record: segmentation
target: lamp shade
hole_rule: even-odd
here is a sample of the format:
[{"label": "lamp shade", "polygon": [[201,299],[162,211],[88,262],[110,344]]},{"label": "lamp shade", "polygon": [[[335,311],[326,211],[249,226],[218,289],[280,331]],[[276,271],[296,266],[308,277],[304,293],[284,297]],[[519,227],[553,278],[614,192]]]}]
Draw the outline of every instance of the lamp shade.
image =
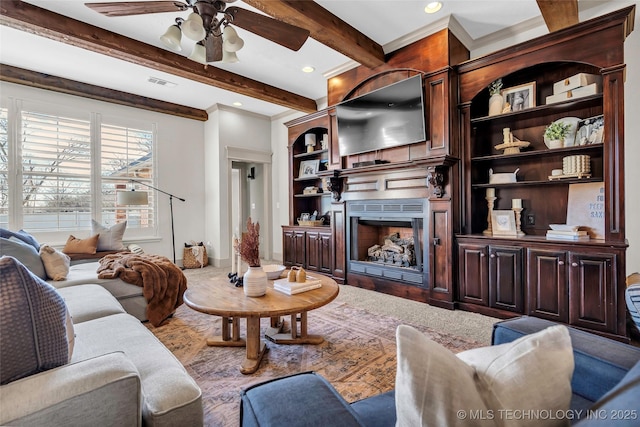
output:
[{"label": "lamp shade", "polygon": [[231,52],[224,49],[223,48],[222,62],[225,63],[235,63],[239,62],[239,60],[235,52]]},{"label": "lamp shade", "polygon": [[202,64],[207,64],[206,57],[206,49],[204,45],[199,42],[198,43],[194,45],[192,52],[189,56],[188,59],[189,59]]},{"label": "lamp shade", "polygon": [[116,194],[116,205],[148,205],[148,192],[144,191],[118,191]]},{"label": "lamp shade", "polygon": [[229,52],[236,52],[240,50],[244,46],[244,42],[238,35],[235,29],[230,26],[224,27],[223,38],[223,49]]},{"label": "lamp shade", "polygon": [[173,50],[177,51],[181,51],[181,31],[179,25],[171,25],[167,30],[164,35],[161,36],[160,39],[165,46]]},{"label": "lamp shade", "polygon": [[203,25],[203,21],[201,16],[198,13],[192,12],[184,22],[182,26],[182,30],[185,36],[195,41],[200,41],[204,39],[206,35],[206,31]]}]

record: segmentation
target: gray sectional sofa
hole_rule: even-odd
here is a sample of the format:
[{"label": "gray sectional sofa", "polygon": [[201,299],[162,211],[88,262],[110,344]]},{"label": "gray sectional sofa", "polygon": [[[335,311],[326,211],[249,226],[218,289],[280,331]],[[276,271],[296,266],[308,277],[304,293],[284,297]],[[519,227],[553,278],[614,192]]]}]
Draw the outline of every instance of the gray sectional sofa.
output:
[{"label": "gray sectional sofa", "polygon": [[[0,425],[59,426],[203,426],[203,412],[200,388],[177,359],[137,318],[127,313],[115,297],[101,285],[87,284],[61,287],[55,291],[27,270],[19,261],[11,257],[0,257],[2,301],[0,321],[2,340],[3,376],[3,383],[0,387]],[[54,367],[43,365],[39,358],[35,373],[20,374],[18,379],[6,379],[9,362],[20,364],[22,356],[11,355],[12,347],[18,347],[28,338],[14,332],[22,327],[19,322],[30,322],[30,317],[19,316],[24,310],[14,310],[10,305],[21,304],[30,293],[36,296],[43,294],[42,289],[62,297],[73,322],[72,328],[75,338],[66,340],[73,342],[70,358]],[[27,325],[30,335],[42,336],[46,331]],[[48,338],[33,346],[43,355],[41,344],[52,341]],[[47,310],[33,310],[37,317]]]}]

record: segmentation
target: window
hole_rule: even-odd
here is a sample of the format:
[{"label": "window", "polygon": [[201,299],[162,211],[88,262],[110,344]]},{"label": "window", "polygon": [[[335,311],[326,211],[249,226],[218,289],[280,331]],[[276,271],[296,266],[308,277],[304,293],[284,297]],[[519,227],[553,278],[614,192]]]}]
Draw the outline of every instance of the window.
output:
[{"label": "window", "polygon": [[[145,184],[154,185],[154,155],[155,125],[151,123],[139,123],[126,118],[111,117],[105,118],[98,112],[74,111],[70,108],[34,103],[10,98],[8,108],[0,108],[0,187],[2,191],[0,202],[0,226],[12,229],[23,228],[34,233],[58,233],[66,238],[70,231],[91,229],[91,218],[108,225],[128,220],[127,229],[139,236],[156,235],[154,194]],[[142,206],[116,206],[116,194],[118,190],[128,190],[133,187],[142,191],[149,191],[149,204]],[[134,179],[140,183],[131,183],[129,179]]]}]

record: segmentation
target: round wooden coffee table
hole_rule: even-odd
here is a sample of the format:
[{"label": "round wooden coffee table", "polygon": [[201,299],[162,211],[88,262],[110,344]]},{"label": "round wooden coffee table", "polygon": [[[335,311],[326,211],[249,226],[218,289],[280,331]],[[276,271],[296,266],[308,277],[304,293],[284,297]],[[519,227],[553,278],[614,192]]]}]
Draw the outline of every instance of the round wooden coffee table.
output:
[{"label": "round wooden coffee table", "polygon": [[[271,326],[265,334],[266,338],[278,344],[319,344],[325,340],[320,336],[307,334],[307,312],[327,304],[336,298],[339,292],[339,287],[335,281],[319,274],[314,274],[323,283],[320,288],[290,296],[273,289],[273,281],[269,281],[266,295],[259,297],[247,297],[241,287],[236,288],[225,276],[214,277],[206,283],[187,290],[184,295],[185,304],[196,311],[222,317],[222,329],[221,336],[213,337],[207,340],[207,344],[213,346],[246,346],[246,356],[239,370],[244,374],[250,374],[257,370],[267,349],[266,343],[260,338],[260,318],[271,318]],[[291,316],[291,334],[281,333],[282,323],[280,316]],[[246,318],[246,339],[240,337],[240,318]]]}]

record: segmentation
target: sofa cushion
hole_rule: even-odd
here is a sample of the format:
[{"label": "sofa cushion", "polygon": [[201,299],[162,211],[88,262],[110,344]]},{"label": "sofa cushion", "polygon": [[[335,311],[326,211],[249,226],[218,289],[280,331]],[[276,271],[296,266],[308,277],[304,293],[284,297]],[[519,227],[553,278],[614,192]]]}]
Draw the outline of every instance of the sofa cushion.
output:
[{"label": "sofa cushion", "polygon": [[5,384],[24,377],[68,363],[70,353],[68,331],[69,325],[66,306],[63,299],[53,287],[34,275],[13,257],[1,257],[0,262],[0,325],[0,383]]},{"label": "sofa cushion", "polygon": [[65,280],[69,272],[70,264],[70,260],[69,256],[44,243],[40,248],[39,253],[45,269],[47,277],[52,280],[57,281]]},{"label": "sofa cushion", "polygon": [[9,238],[0,238],[0,256],[10,256],[15,258],[33,273],[33,274],[42,279],[46,279],[47,277],[43,262],[37,250],[31,245],[15,237]]},{"label": "sofa cushion", "polygon": [[268,426],[285,426],[289,427],[304,426],[339,426],[344,427],[365,425],[358,418],[350,406],[324,378],[312,372],[304,372],[254,385],[241,392],[242,403],[241,408],[241,427]]},{"label": "sofa cushion", "polygon": [[85,239],[79,239],[72,235],[70,235],[62,251],[62,252],[67,253],[80,254],[78,253],[92,254],[96,253],[99,235],[97,234]]},{"label": "sofa cushion", "polygon": [[121,250],[125,249],[122,240],[126,229],[127,221],[115,224],[110,227],[104,226],[92,219],[92,234],[99,234],[97,249],[97,251],[102,251]]},{"label": "sofa cushion", "polygon": [[22,229],[16,232],[11,231],[7,229],[0,228],[0,237],[8,239],[12,237],[19,239],[28,244],[34,247],[35,250],[38,251],[40,246],[39,242],[35,238],[35,237],[30,234]]},{"label": "sofa cushion", "polygon": [[[464,415],[479,414],[500,416],[500,411],[517,409],[527,411],[545,410],[554,413],[568,410],[571,396],[570,380],[574,368],[569,334],[565,326],[557,325],[535,334],[524,337],[508,344],[470,350],[456,355],[411,327],[402,325],[397,328],[397,343],[396,410],[398,425],[468,425],[469,421]],[[534,417],[530,419],[499,419],[501,425],[533,426],[550,425],[566,425],[566,419],[542,419]]]},{"label": "sofa cushion", "polygon": [[640,362],[638,362],[613,389],[608,392],[589,409],[591,416],[587,417],[576,425],[580,427],[612,426],[619,427],[637,427],[640,423]]},{"label": "sofa cushion", "polygon": [[100,285],[92,284],[87,284],[58,289],[58,291],[63,298],[71,315],[74,324],[76,324],[102,317],[125,312],[123,308],[113,295]]},{"label": "sofa cushion", "polygon": [[169,425],[197,426],[203,423],[203,413],[200,389],[173,354],[142,324],[130,314],[115,314],[75,324],[76,338],[72,361],[73,363],[116,351],[123,351],[135,366],[140,376],[143,393],[143,424],[152,426]]},{"label": "sofa cushion", "polygon": [[[574,356],[575,369],[572,380],[572,392],[592,402],[598,401],[607,391],[613,388],[640,359],[640,348],[635,347],[573,328],[569,328]],[[513,341],[525,335],[535,333],[556,323],[547,320],[529,316],[521,317],[498,322],[494,326],[492,344],[500,344]]]}]

